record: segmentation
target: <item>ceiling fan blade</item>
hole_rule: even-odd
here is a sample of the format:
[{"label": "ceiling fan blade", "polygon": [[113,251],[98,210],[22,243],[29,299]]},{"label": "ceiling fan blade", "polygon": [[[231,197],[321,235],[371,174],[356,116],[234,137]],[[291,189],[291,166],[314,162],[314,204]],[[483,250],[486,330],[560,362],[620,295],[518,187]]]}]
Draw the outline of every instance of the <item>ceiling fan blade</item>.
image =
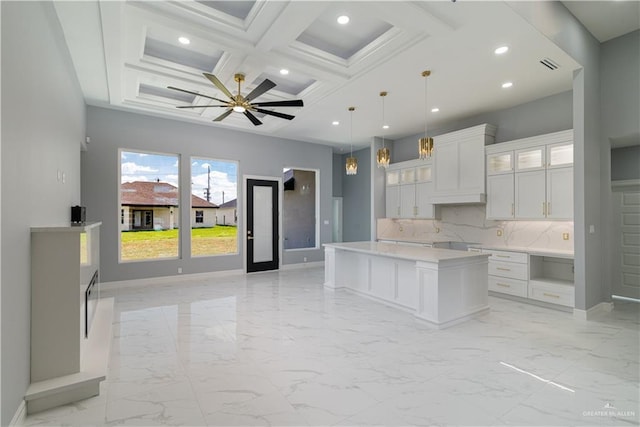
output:
[{"label": "ceiling fan blade", "polygon": [[191,106],[193,105],[187,106],[177,106],[176,108],[184,109],[199,108],[219,107],[223,107],[227,108],[229,107],[228,103],[227,105],[199,105]]},{"label": "ceiling fan blade", "polygon": [[208,79],[219,89],[227,96],[232,99],[233,99],[233,95],[224,85],[217,77],[212,74],[208,73],[203,73],[204,76]]},{"label": "ceiling fan blade", "polygon": [[225,112],[220,115],[213,120],[214,122],[217,121],[221,121],[228,116],[233,112],[233,109],[230,108]]},{"label": "ceiling fan blade", "polygon": [[171,86],[167,86],[168,89],[170,89],[190,94],[210,99],[215,100],[219,102],[223,102],[225,103],[229,101],[222,100],[217,98],[202,94],[192,91],[186,90]]},{"label": "ceiling fan blade", "polygon": [[291,120],[296,117],[295,116],[277,112],[268,110],[266,110],[259,108],[252,108],[256,111],[266,115],[270,115],[284,119]]},{"label": "ceiling fan blade", "polygon": [[255,103],[251,104],[254,106],[261,107],[303,107],[303,101],[301,100],[288,100],[284,101],[279,101],[263,102]]},{"label": "ceiling fan blade", "polygon": [[251,111],[246,110],[245,112],[244,110],[244,115],[256,126],[261,125],[262,123],[257,117],[250,112]]},{"label": "ceiling fan blade", "polygon": [[272,80],[266,79],[252,90],[245,98],[245,100],[250,101],[254,99],[276,86],[276,84],[271,81]]}]

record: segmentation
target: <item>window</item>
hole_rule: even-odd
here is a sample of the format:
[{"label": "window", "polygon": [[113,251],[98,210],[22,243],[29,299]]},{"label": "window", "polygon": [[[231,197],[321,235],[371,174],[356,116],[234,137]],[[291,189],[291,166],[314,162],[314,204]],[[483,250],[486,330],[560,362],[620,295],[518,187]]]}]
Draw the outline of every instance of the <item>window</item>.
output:
[{"label": "window", "polygon": [[238,166],[237,162],[202,158],[191,158],[191,209],[192,213],[191,234],[191,256],[208,256],[238,253],[237,218],[236,214],[237,202],[237,174]]},{"label": "window", "polygon": [[317,221],[318,211],[318,190],[317,181],[318,171],[289,168],[284,168],[283,185],[284,189],[283,206],[283,231],[284,241],[283,246],[285,250],[316,248],[319,231]]},{"label": "window", "polygon": [[173,155],[120,150],[120,262],[175,258],[179,257],[179,156]]}]

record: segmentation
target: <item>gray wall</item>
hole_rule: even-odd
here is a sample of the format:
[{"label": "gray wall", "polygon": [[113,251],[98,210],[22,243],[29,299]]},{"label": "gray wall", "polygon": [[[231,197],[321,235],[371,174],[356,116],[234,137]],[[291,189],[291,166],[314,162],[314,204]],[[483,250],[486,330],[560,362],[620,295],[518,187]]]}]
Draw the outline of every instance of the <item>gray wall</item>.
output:
[{"label": "gray wall", "polygon": [[[235,160],[239,162],[238,176],[239,180],[238,196],[239,234],[245,236],[242,221],[243,175],[282,177],[283,168],[319,169],[320,207],[320,244],[331,241],[332,152],[330,147],[240,132],[203,125],[90,106],[87,110],[87,132],[91,139],[90,149],[82,155],[82,199],[87,208],[87,219],[103,222],[101,241],[102,278],[104,282],[175,275],[179,266],[183,269],[183,274],[239,269],[243,268],[244,239],[240,239],[240,254],[200,258],[189,258],[190,246],[189,233],[181,233],[180,239],[182,258],[174,260],[118,263],[118,152],[119,148],[175,154],[179,154],[181,171],[180,188],[190,188],[190,160],[191,156],[219,159]],[[283,264],[302,263],[305,256],[309,262],[324,260],[324,251],[320,248],[283,253]],[[189,192],[183,192],[181,199],[181,226],[183,230],[189,228],[189,214],[184,210],[189,208]],[[324,220],[330,221],[326,226]]]},{"label": "gray wall", "polygon": [[[316,203],[316,173],[312,171],[293,169],[294,185],[294,189],[290,190],[284,191],[283,200],[282,218],[283,226],[282,234],[283,238],[283,247],[286,249],[293,249],[315,247],[316,241],[315,235],[316,229],[316,211],[315,207]],[[304,185],[307,191],[302,191]]]},{"label": "gray wall", "polygon": [[635,146],[619,148],[611,150],[611,181],[622,180],[640,179],[640,146]]},{"label": "gray wall", "polygon": [[[573,128],[572,119],[572,108],[573,96],[571,90],[507,109],[487,113],[451,122],[434,128],[430,128],[429,135],[433,136],[486,123],[497,125],[496,138],[496,143],[569,129]],[[422,133],[396,140],[392,144],[392,157],[394,163],[418,158],[418,139],[425,135]]]},{"label": "gray wall", "polygon": [[332,161],[333,163],[333,180],[332,184],[333,188],[333,197],[342,197],[343,176],[345,176],[345,168],[343,156],[340,154],[335,154],[334,152]]},{"label": "gray wall", "polygon": [[[2,156],[2,252],[2,311],[1,424],[8,425],[23,398],[30,379],[30,230],[31,226],[70,225],[70,206],[80,203],[80,145],[85,136],[85,105],[52,4],[47,2],[2,2],[2,47]],[[58,179],[58,171],[65,174],[65,183]]]},{"label": "gray wall", "polygon": [[356,175],[347,176],[344,167],[347,158],[351,154],[345,154],[341,156],[340,163],[342,165],[343,181],[342,189],[343,201],[343,242],[360,241],[369,241],[371,238],[371,223],[370,219],[371,205],[371,148],[366,148],[353,152],[353,156],[357,158],[358,162],[358,170]]},{"label": "gray wall", "polygon": [[[575,292],[575,305],[577,309],[585,310],[610,299],[609,285],[605,277],[611,264],[608,258],[609,248],[603,242],[603,236],[608,236],[610,224],[609,218],[603,218],[603,212],[610,207],[610,178],[609,147],[602,144],[600,104],[600,44],[560,2],[530,2],[506,1],[510,6],[541,33],[574,58],[583,67],[574,71],[573,88],[574,170]],[[588,231],[593,226],[593,234]]]},{"label": "gray wall", "polygon": [[640,29],[626,35],[608,41],[601,44],[601,60],[600,64],[601,80],[601,98],[602,136],[612,142],[623,140],[640,145]]}]

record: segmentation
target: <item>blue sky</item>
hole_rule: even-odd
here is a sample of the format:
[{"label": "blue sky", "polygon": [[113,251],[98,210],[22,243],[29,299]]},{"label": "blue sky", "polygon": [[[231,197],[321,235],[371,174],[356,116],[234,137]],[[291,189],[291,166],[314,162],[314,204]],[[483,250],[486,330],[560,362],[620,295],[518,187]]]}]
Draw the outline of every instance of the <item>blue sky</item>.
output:
[{"label": "blue sky", "polygon": [[[202,158],[191,158],[191,170],[192,194],[204,199],[204,190],[207,184],[208,165],[211,170],[210,176],[211,184],[211,202],[218,204],[222,203],[224,192],[224,202],[237,198],[237,170],[238,166],[236,162],[224,161]],[[158,179],[163,182],[167,182],[178,187],[179,175],[179,156],[122,151],[121,156],[121,182],[146,181],[154,181]]]}]

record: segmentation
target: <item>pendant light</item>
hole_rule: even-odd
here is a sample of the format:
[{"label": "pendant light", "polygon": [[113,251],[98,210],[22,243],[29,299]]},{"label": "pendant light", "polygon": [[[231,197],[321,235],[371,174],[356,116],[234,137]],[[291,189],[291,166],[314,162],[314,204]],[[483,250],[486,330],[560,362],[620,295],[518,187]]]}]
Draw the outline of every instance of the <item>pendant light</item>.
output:
[{"label": "pendant light", "polygon": [[425,136],[419,139],[419,159],[426,159],[431,157],[433,153],[434,146],[433,145],[433,138],[428,137],[427,128],[428,102],[427,104],[427,77],[431,74],[430,70],[426,70],[422,72],[422,75],[425,79]]},{"label": "pendant light", "polygon": [[346,160],[346,175],[357,175],[357,158],[353,156],[353,112],[355,109],[355,107],[349,107],[348,109],[350,112],[351,119],[350,130],[350,136],[351,152],[350,156]]},{"label": "pendant light", "polygon": [[[378,167],[387,168],[390,162],[390,150],[385,147],[384,132],[382,138],[382,148],[377,150],[377,163]],[[387,95],[387,91],[379,92],[382,100],[382,124],[384,130],[385,122],[385,115],[384,100]]]}]

